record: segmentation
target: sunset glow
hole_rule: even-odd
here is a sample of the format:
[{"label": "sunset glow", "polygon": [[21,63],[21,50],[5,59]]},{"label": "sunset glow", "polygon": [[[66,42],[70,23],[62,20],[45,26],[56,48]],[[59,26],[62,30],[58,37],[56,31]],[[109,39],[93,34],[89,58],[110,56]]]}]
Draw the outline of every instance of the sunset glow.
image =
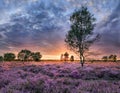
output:
[{"label": "sunset glow", "polygon": [[82,5],[86,5],[91,13],[93,14],[96,19],[96,26],[94,30],[95,33],[99,33],[101,36],[100,40],[98,41],[92,46],[87,54],[87,58],[92,58],[96,57],[96,59],[98,59],[105,55],[115,54],[119,57],[119,50],[118,52],[120,45],[120,25],[119,27],[120,21],[120,11],[119,13],[120,5],[120,0],[0,0],[0,13],[1,11],[0,20],[0,55],[2,55],[7,52],[12,52],[16,54],[22,49],[27,49],[33,51],[39,51],[43,56],[42,60],[43,59],[60,59],[60,55],[66,52],[67,51],[70,55],[74,55],[76,59],[78,59],[77,55],[70,51],[66,46],[64,41],[66,33],[69,31],[70,27],[70,23],[69,18],[75,9],[80,9]]}]

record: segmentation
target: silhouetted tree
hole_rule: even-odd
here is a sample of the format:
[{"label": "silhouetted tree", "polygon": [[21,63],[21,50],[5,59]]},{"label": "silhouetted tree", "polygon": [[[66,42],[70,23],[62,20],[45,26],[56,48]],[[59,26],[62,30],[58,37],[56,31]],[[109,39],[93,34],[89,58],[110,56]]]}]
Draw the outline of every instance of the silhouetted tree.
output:
[{"label": "silhouetted tree", "polygon": [[102,60],[106,62],[107,60],[108,62],[108,57],[107,56],[103,56],[102,59]]},{"label": "silhouetted tree", "polygon": [[0,62],[3,62],[4,59],[3,56],[0,56]]},{"label": "silhouetted tree", "polygon": [[108,57],[109,59],[109,61],[113,61],[114,54],[113,56],[112,54]]},{"label": "silhouetted tree", "polygon": [[64,61],[68,61],[69,55],[67,52],[65,52],[64,57]]},{"label": "silhouetted tree", "polygon": [[14,61],[16,56],[15,55],[14,53],[5,53],[4,56],[4,61]]},{"label": "silhouetted tree", "polygon": [[41,52],[35,52],[37,53],[32,53],[32,57],[34,61],[40,61],[42,57],[43,56],[39,53]]},{"label": "silhouetted tree", "polygon": [[112,55],[112,53],[109,57],[109,61],[111,61],[116,62],[117,60],[117,56],[116,55]]},{"label": "silhouetted tree", "polygon": [[113,57],[113,61],[116,62],[117,60],[117,55],[114,55]]},{"label": "silhouetted tree", "polygon": [[69,30],[67,36],[66,34],[66,38],[65,41],[72,51],[73,51],[79,55],[81,63],[81,66],[83,66],[85,59],[85,55],[84,57],[85,50],[88,50],[90,45],[97,39],[99,35],[94,35],[92,38],[91,35],[93,35],[93,31],[95,24],[94,25],[95,19],[91,13],[90,13],[86,7],[83,7],[79,10],[74,12],[70,18],[71,24],[71,29]]},{"label": "silhouetted tree", "polygon": [[73,62],[74,61],[74,57],[73,54],[70,58],[70,61]]},{"label": "silhouetted tree", "polygon": [[21,50],[18,54],[18,59],[22,61],[26,61],[30,59],[29,58],[31,55],[31,51],[26,49],[25,50]]}]

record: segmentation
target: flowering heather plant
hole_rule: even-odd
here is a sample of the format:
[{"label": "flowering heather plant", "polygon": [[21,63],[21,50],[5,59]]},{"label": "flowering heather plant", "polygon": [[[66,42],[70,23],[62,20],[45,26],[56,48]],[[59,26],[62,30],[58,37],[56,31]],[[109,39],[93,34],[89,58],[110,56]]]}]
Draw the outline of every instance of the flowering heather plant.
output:
[{"label": "flowering heather plant", "polygon": [[15,67],[5,70],[1,65],[0,70],[0,93],[119,93],[120,89],[120,69],[117,65],[115,66],[98,66],[94,65],[94,66],[90,64],[86,64],[86,66],[82,68],[80,66],[78,63],[67,63],[63,64],[56,64],[38,65],[28,65],[19,67]]}]

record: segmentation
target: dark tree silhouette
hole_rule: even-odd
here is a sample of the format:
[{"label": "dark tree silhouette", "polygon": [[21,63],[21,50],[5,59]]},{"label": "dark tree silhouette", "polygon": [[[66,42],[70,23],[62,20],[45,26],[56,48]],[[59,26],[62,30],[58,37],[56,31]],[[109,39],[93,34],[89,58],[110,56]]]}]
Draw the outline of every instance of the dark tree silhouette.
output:
[{"label": "dark tree silhouette", "polygon": [[31,55],[31,51],[26,49],[25,50],[21,50],[18,54],[18,59],[22,61],[26,61],[30,59],[29,58]]},{"label": "dark tree silhouette", "polygon": [[3,56],[0,56],[0,62],[3,62],[4,59]]},{"label": "dark tree silhouette", "polygon": [[16,56],[15,55],[14,53],[5,53],[4,56],[4,61],[14,61]]},{"label": "dark tree silhouette", "polygon": [[113,55],[113,61],[116,62],[117,60],[117,55]]},{"label": "dark tree silhouette", "polygon": [[70,18],[71,24],[71,29],[69,30],[67,35],[66,36],[65,42],[66,42],[70,49],[71,50],[78,54],[80,58],[81,64],[81,66],[83,66],[85,59],[85,55],[84,57],[85,50],[88,50],[90,45],[97,39],[99,35],[93,35],[93,31],[95,24],[94,25],[95,19],[91,14],[86,7],[81,7],[81,9],[77,11],[74,12]]},{"label": "dark tree silhouette", "polygon": [[113,56],[112,54],[108,57],[109,59],[109,61],[113,61],[114,54]]},{"label": "dark tree silhouette", "polygon": [[35,52],[37,53],[32,53],[32,57],[34,61],[40,61],[42,57],[43,56],[39,53],[41,52]]},{"label": "dark tree silhouette", "polygon": [[69,55],[67,52],[65,52],[64,57],[64,61],[68,61]]},{"label": "dark tree silhouette", "polygon": [[109,61],[111,61],[116,62],[117,60],[117,56],[116,55],[112,55],[112,53],[109,57]]},{"label": "dark tree silhouette", "polygon": [[70,61],[73,62],[74,61],[74,57],[73,54],[70,58]]},{"label": "dark tree silhouette", "polygon": [[108,61],[108,57],[107,56],[103,56],[102,59],[104,62]]},{"label": "dark tree silhouette", "polygon": [[42,57],[43,56],[39,53],[41,52],[34,52],[36,53],[29,51],[31,50],[24,49],[26,50],[21,50],[18,54],[18,59],[22,61],[27,61],[31,60],[36,61],[40,61]]}]

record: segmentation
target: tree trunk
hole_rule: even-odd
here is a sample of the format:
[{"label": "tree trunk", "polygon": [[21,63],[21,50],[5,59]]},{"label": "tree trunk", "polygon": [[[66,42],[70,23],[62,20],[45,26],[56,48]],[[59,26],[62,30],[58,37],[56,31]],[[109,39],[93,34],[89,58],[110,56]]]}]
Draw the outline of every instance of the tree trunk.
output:
[{"label": "tree trunk", "polygon": [[84,59],[82,55],[80,55],[80,61],[82,68],[84,64]]},{"label": "tree trunk", "polygon": [[80,57],[80,61],[82,68],[84,65],[84,57],[83,52],[84,54],[83,50],[83,46],[80,45],[79,47]]},{"label": "tree trunk", "polygon": [[83,54],[83,66],[85,62],[85,58]]},{"label": "tree trunk", "polygon": [[82,67],[82,58],[80,54],[80,61]]},{"label": "tree trunk", "polygon": [[80,54],[80,61],[82,68],[84,66],[85,56],[84,58],[83,54]]}]

